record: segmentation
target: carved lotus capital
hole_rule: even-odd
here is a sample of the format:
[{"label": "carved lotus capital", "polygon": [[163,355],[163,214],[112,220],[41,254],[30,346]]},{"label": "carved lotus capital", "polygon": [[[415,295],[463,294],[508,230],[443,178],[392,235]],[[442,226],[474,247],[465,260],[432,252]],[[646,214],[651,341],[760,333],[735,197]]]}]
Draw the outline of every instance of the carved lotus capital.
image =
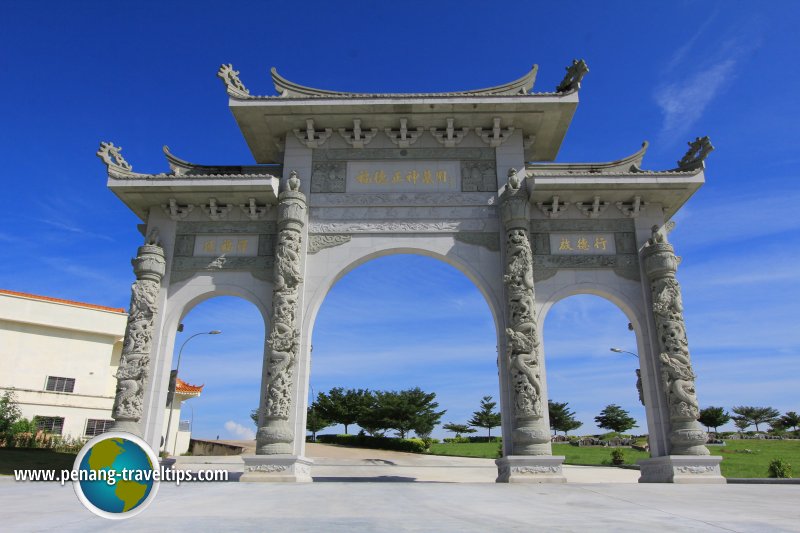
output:
[{"label": "carved lotus capital", "polygon": [[674,276],[680,262],[679,258],[674,253],[674,249],[670,244],[664,243],[647,245],[642,251],[641,255],[645,271],[650,279],[670,276]]},{"label": "carved lotus capital", "polygon": [[526,194],[523,194],[521,190],[507,189],[501,197],[501,216],[504,227],[508,230],[515,228],[528,228],[530,223],[529,212],[529,203]]},{"label": "carved lotus capital", "polygon": [[160,282],[165,273],[166,266],[164,252],[160,246],[151,244],[146,244],[138,248],[137,257],[132,260],[132,263],[137,279]]}]

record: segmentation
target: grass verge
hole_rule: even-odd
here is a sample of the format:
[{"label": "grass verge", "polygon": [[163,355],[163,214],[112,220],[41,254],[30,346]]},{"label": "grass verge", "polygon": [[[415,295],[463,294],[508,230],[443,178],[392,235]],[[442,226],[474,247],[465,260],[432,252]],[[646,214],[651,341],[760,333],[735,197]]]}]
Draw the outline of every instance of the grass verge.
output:
[{"label": "grass verge", "polygon": [[14,448],[0,448],[0,475],[13,475],[14,469],[54,469],[59,470],[72,468],[77,454],[56,452],[48,449]]},{"label": "grass verge", "polygon": [[[796,440],[773,441],[761,440],[727,440],[725,446],[708,446],[712,455],[719,455],[723,457],[721,467],[723,476],[737,478],[764,478],[768,476],[768,465],[774,458],[780,458],[792,465],[794,477],[800,476],[800,441]],[[565,455],[565,464],[599,466],[610,463],[612,448],[594,447],[577,447],[561,443],[553,443],[553,455]],[[497,458],[498,443],[443,443],[432,445],[430,453],[436,455],[488,458]],[[642,459],[650,457],[647,453],[623,447],[626,465],[631,465]]]}]

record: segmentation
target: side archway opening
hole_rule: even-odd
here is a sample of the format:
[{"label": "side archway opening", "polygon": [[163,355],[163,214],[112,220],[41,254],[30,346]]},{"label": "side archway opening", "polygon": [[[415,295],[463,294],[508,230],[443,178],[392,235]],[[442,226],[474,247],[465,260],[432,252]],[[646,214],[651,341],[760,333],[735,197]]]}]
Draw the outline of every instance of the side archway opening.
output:
[{"label": "side archway opening", "polygon": [[[640,369],[640,326],[633,310],[607,296],[584,292],[570,293],[544,307],[543,314],[542,342],[545,359],[548,400],[562,404],[567,403],[567,409],[574,412],[574,419],[582,425],[569,430],[558,429],[556,441],[565,441],[581,438],[587,444],[591,438],[614,439],[609,433],[615,432],[632,437],[632,442],[625,441],[625,445],[645,446],[647,442],[648,423],[641,390]],[[629,428],[600,427],[595,418],[608,413],[609,406],[617,406],[635,421],[636,426]],[[622,447],[626,462],[632,463],[649,456],[646,452]],[[555,442],[553,454],[570,456],[571,446]],[[606,449],[601,453],[610,457],[610,452]]]}]

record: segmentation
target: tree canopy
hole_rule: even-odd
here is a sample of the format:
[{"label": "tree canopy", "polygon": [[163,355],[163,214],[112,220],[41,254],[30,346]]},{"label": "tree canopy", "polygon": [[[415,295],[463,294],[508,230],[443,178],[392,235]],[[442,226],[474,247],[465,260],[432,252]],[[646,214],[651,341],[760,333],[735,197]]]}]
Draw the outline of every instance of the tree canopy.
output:
[{"label": "tree canopy", "polygon": [[401,438],[405,438],[408,432],[413,431],[419,436],[423,437],[429,435],[447,410],[435,411],[440,405],[435,401],[436,393],[427,393],[418,387],[400,391],[376,391],[370,396],[371,402],[358,419],[358,423],[362,428],[373,431],[384,429],[396,430]]},{"label": "tree canopy", "polygon": [[550,427],[554,432],[563,431],[565,435],[571,430],[581,427],[582,423],[575,418],[575,413],[568,408],[568,402],[559,403],[548,399],[548,410],[550,423]]},{"label": "tree canopy", "polygon": [[0,398],[0,439],[1,439],[10,434],[12,426],[21,418],[21,413],[16,401],[13,391],[6,391]]},{"label": "tree canopy", "polygon": [[699,414],[698,421],[708,429],[713,428],[715,432],[718,432],[718,427],[726,424],[732,419],[723,407],[719,407],[709,406],[709,407],[702,409]]},{"label": "tree canopy", "polygon": [[780,416],[780,412],[776,409],[769,407],[743,406],[736,406],[731,409],[737,416],[734,417],[734,421],[738,419],[748,422],[748,425],[756,425],[756,431],[759,431],[759,424],[766,423],[770,423]]},{"label": "tree canopy", "polygon": [[322,418],[337,424],[342,424],[347,435],[349,425],[357,423],[365,410],[370,406],[373,400],[373,395],[369,390],[361,389],[345,389],[341,387],[334,387],[327,393],[320,392],[314,402],[318,413]]},{"label": "tree canopy", "polygon": [[479,410],[474,412],[472,417],[469,421],[468,424],[475,427],[486,428],[488,431],[488,436],[491,437],[491,428],[499,426],[501,423],[501,416],[499,412],[495,412],[494,409],[497,402],[493,402],[491,396],[484,396],[481,401]]},{"label": "tree canopy", "polygon": [[306,429],[312,433],[312,439],[316,441],[316,433],[334,424],[331,421],[327,420],[320,414],[319,409],[315,402],[307,408],[307,420]]},{"label": "tree canopy", "polygon": [[629,413],[616,404],[610,404],[603,409],[599,415],[594,418],[598,427],[608,429],[617,432],[623,432],[636,427],[636,420],[629,415]]},{"label": "tree canopy", "polygon": [[454,433],[456,437],[460,437],[462,433],[475,433],[477,430],[465,424],[457,424],[452,422],[443,425],[442,428],[447,431]]},{"label": "tree canopy", "polygon": [[779,419],[780,421],[780,425],[785,428],[792,428],[796,431],[800,425],[800,416],[797,412],[789,411]]}]

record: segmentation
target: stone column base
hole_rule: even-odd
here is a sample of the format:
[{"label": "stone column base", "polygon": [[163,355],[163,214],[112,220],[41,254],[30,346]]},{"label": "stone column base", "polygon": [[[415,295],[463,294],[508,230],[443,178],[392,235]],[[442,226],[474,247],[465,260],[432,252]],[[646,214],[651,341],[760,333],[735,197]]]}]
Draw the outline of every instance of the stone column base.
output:
[{"label": "stone column base", "polygon": [[244,482],[312,482],[311,471],[313,460],[302,456],[286,455],[250,455],[242,457],[244,464],[244,472],[239,481]]},{"label": "stone column base", "polygon": [[541,455],[531,456],[512,455],[495,460],[498,467],[498,476],[495,482],[510,483],[566,483],[562,470],[562,464],[565,458],[564,456]]},{"label": "stone column base", "polygon": [[695,483],[726,484],[726,479],[721,475],[720,464],[722,457],[718,456],[670,455],[636,461],[641,468],[641,475],[638,483]]}]

